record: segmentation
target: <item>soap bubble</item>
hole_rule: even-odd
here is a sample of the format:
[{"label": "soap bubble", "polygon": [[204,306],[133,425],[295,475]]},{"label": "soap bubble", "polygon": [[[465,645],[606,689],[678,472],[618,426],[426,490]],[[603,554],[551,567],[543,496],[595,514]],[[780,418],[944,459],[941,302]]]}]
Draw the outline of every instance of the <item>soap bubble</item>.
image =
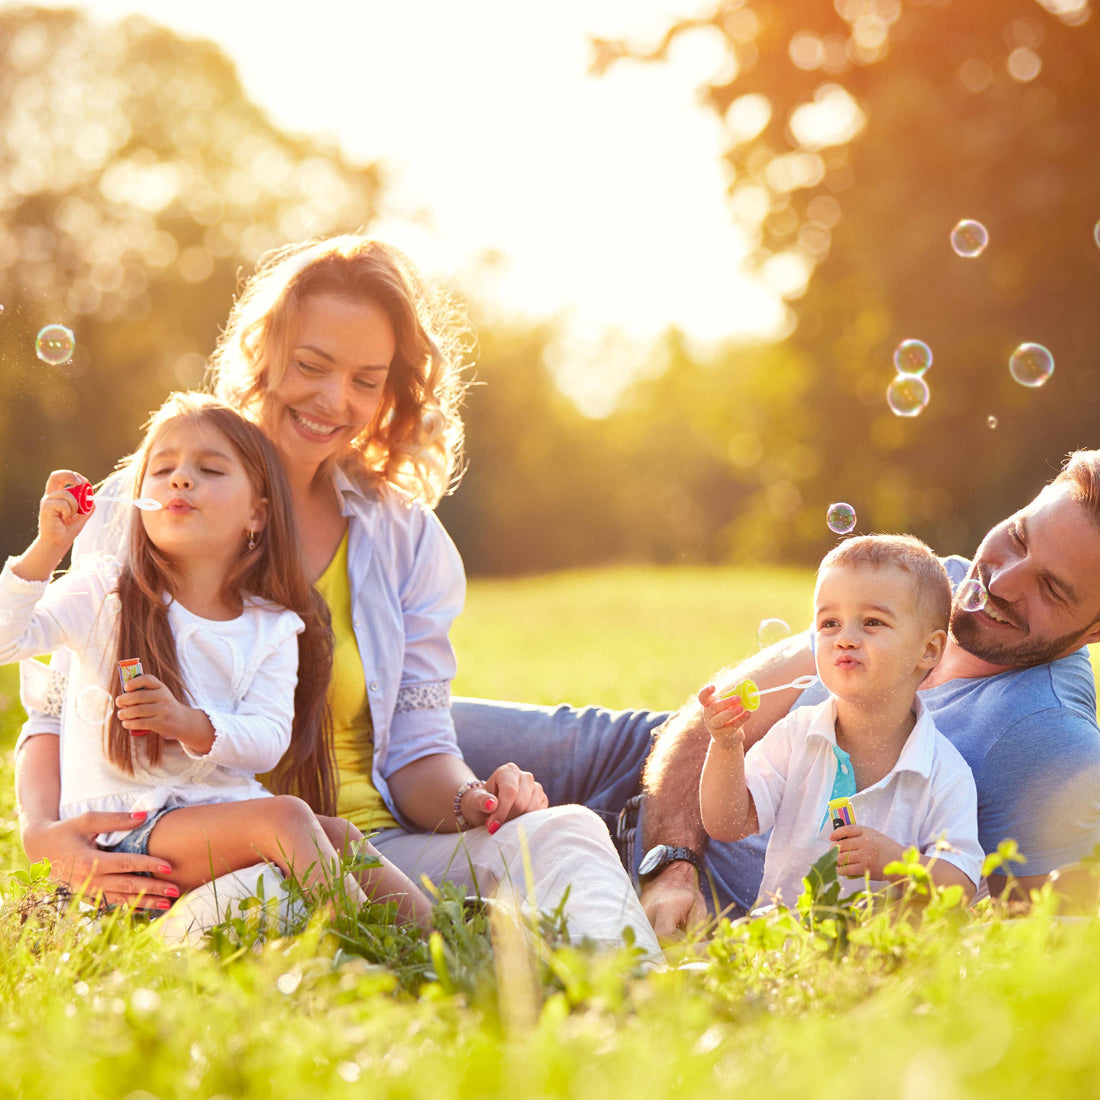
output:
[{"label": "soap bubble", "polygon": [[1050,352],[1044,346],[1034,343],[1025,343],[1018,346],[1011,355],[1009,365],[1012,376],[1018,383],[1030,388],[1042,386],[1050,377],[1054,369],[1054,360]]},{"label": "soap bubble", "polygon": [[895,350],[893,358],[895,367],[899,374],[917,376],[923,375],[926,370],[931,366],[933,357],[931,350],[925,342],[915,339],[908,339],[901,342]]},{"label": "soap bubble", "polygon": [[79,717],[84,721],[93,725],[101,725],[111,713],[113,706],[113,698],[105,689],[98,685],[86,685],[78,694],[76,700],[76,710]]},{"label": "soap bubble", "polygon": [[761,621],[758,630],[758,643],[760,649],[764,649],[791,636],[791,628],[783,619],[769,618]]},{"label": "soap bubble", "polygon": [[996,416],[992,415],[988,416],[986,421],[987,425],[990,429],[996,429],[998,425],[998,420]]},{"label": "soap bubble", "polygon": [[830,505],[827,514],[827,524],[830,530],[837,534],[847,534],[854,530],[857,520],[855,509],[849,503],[838,502]]},{"label": "soap bubble", "polygon": [[36,354],[40,360],[54,366],[59,366],[69,362],[75,349],[75,339],[72,331],[65,326],[58,324],[49,324],[42,328],[36,336]]},{"label": "soap bubble", "polygon": [[960,583],[956,591],[956,600],[962,609],[969,612],[976,612],[984,609],[988,599],[988,593],[985,586],[979,578],[975,577],[967,579]]},{"label": "soap bubble", "polygon": [[928,404],[930,393],[928,385],[919,375],[907,374],[898,374],[887,389],[887,402],[892,412],[897,416],[912,417],[919,415]]},{"label": "soap bubble", "polygon": [[1098,220],[1094,227],[1094,239],[1098,247],[1100,247],[1100,220]]},{"label": "soap bubble", "polygon": [[982,223],[972,220],[965,219],[958,222],[952,230],[950,235],[951,245],[956,254],[965,258],[974,258],[981,254],[988,244],[988,232]]}]

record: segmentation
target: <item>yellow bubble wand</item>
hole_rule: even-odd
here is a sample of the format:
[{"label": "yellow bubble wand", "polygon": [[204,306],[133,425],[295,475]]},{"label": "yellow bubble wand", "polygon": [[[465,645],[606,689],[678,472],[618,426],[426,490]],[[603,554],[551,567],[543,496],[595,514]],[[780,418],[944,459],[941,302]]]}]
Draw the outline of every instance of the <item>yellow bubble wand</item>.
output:
[{"label": "yellow bubble wand", "polygon": [[752,679],[745,679],[721,695],[723,699],[738,696],[745,710],[754,711],[759,708],[761,696],[782,690],[793,689],[802,690],[809,686],[817,680],[816,675],[804,675],[789,683],[761,690]]}]

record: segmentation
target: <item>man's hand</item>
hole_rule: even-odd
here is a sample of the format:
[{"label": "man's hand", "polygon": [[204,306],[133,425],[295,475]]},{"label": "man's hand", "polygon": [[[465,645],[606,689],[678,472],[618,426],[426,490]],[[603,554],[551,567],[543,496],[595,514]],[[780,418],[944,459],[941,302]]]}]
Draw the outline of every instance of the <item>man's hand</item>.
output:
[{"label": "man's hand", "polygon": [[695,869],[688,861],[674,861],[659,870],[641,889],[641,899],[644,910],[659,939],[668,940],[680,938],[686,933],[703,924],[710,918]]}]

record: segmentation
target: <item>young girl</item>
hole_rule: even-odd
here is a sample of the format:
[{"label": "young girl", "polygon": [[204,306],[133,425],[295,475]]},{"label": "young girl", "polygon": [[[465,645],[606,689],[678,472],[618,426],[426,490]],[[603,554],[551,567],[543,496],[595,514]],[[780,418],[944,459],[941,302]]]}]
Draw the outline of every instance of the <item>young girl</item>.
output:
[{"label": "young girl", "polygon": [[[147,853],[165,861],[158,874],[185,890],[265,858],[314,887],[326,875],[353,827],[312,812],[333,812],[335,786],[325,701],[331,662],[331,643],[323,605],[303,576],[289,492],[278,457],[262,432],[220,401],[200,394],[177,394],[152,417],[143,443],[132,459],[136,495],[160,506],[132,515],[127,560],[97,554],[82,556],[69,574],[47,583],[87,521],[70,490],[85,479],[70,470],[51,473],[40,508],[38,537],[21,557],[9,560],[0,576],[0,664],[66,647],[74,653],[61,740],[61,817],[68,818],[89,810],[129,810],[142,827],[98,837],[100,848]],[[357,903],[369,893],[395,897],[400,915],[427,925],[430,907],[422,892],[391,864],[383,864],[344,884]],[[145,673],[120,685],[119,663],[138,658]],[[292,793],[270,796],[254,776],[270,771],[275,789]]]}]

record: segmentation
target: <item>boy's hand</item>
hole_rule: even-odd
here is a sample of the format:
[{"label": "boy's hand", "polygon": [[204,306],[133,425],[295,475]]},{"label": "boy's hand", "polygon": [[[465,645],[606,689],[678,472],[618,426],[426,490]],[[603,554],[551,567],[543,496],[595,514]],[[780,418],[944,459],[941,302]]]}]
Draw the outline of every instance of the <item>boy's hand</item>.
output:
[{"label": "boy's hand", "polygon": [[724,747],[733,747],[744,742],[744,726],[750,717],[750,712],[746,711],[737,695],[718,699],[714,684],[708,684],[698,694],[698,700],[703,709],[704,722],[712,740]]},{"label": "boy's hand", "polygon": [[214,742],[214,730],[207,715],[202,711],[179,702],[167,687],[155,676],[144,674],[126,682],[123,694],[114,698],[121,723],[134,736],[154,733],[166,739],[178,741],[194,752],[201,754],[208,752]]},{"label": "boy's hand", "polygon": [[837,874],[849,877],[862,877],[865,873],[875,880],[885,879],[884,867],[892,861],[901,859],[904,853],[902,846],[881,832],[860,825],[846,825],[832,831],[830,839],[838,847]]}]

